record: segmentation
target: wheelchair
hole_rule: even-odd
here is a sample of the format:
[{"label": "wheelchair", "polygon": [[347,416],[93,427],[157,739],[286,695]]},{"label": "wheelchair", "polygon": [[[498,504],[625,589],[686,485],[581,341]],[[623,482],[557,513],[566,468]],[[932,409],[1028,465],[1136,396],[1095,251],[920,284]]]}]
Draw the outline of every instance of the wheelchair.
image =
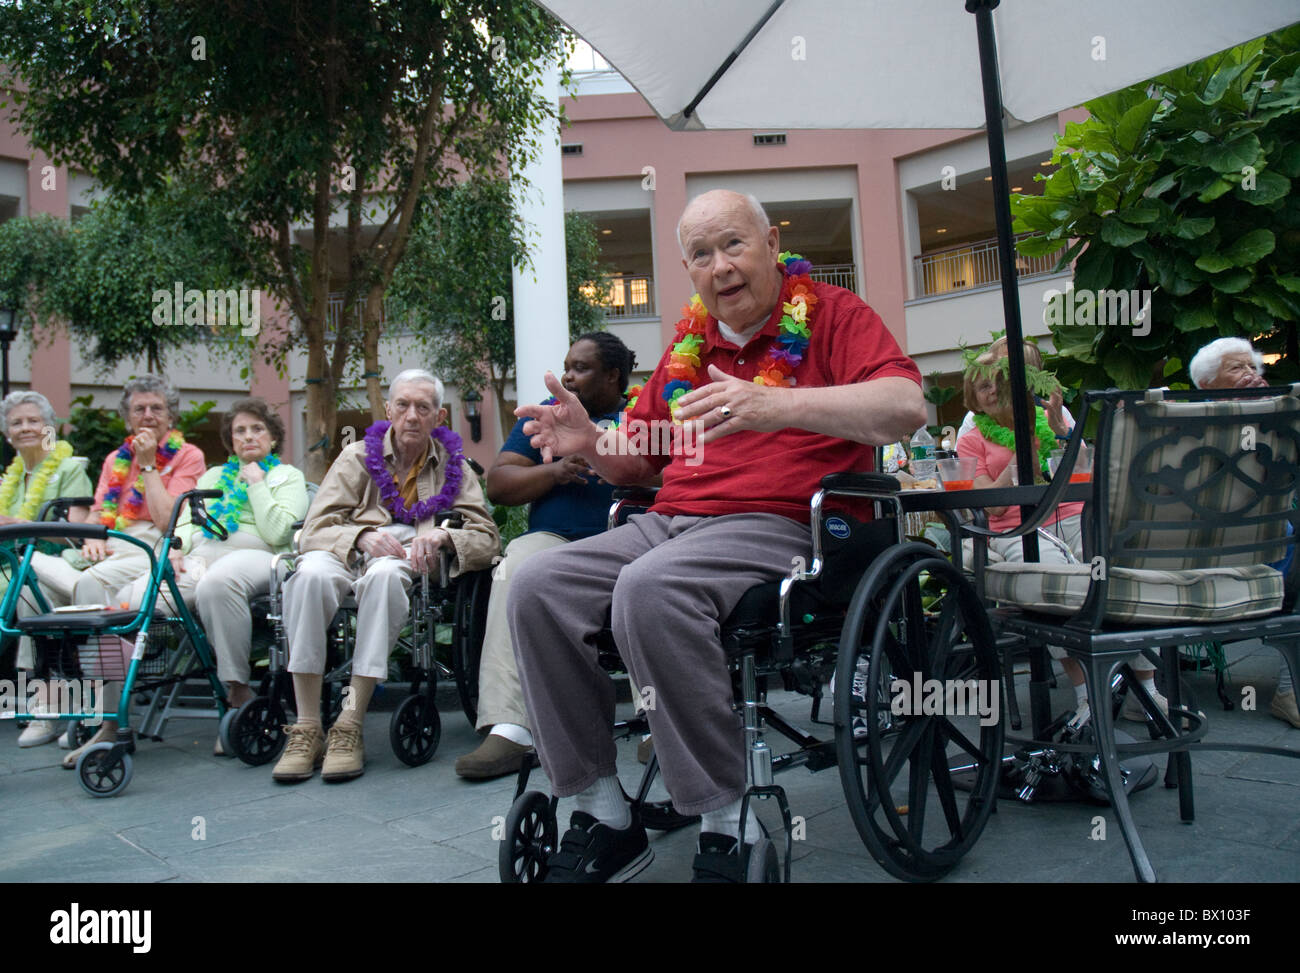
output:
[{"label": "wheelchair", "polygon": [[[11,581],[0,604],[0,636],[32,636],[36,649],[39,676],[64,689],[79,688],[71,697],[87,705],[29,718],[82,721],[117,720],[117,742],[101,742],[84,751],[76,764],[78,782],[87,793],[99,798],[119,795],[132,780],[136,732],[129,726],[131,703],[136,693],[152,691],[139,734],[157,740],[184,683],[193,679],[206,680],[218,718],[228,711],[227,701],[206,636],[181,599],[167,553],[180,544],[174,533],[181,511],[189,503],[192,522],[224,538],[226,530],[207,514],[202,501],[221,497],[220,490],[191,490],[176,497],[160,551],[131,535],[101,525],[43,521],[0,527],[0,542],[13,541],[0,547],[0,555],[7,560]],[[148,555],[150,582],[138,610],[74,605],[52,610],[39,586],[31,561],[39,541],[65,539],[80,541],[117,539],[139,547]],[[123,684],[116,714],[92,711],[105,681]],[[17,617],[17,604],[25,588],[41,612],[27,617]],[[165,584],[177,611],[173,615],[156,604]],[[64,507],[92,504],[89,497],[56,501]],[[129,659],[122,653],[133,636]]]},{"label": "wheelchair", "polygon": [[[412,672],[410,691],[393,712],[388,733],[394,754],[407,766],[419,766],[432,759],[440,742],[441,720],[435,703],[438,678],[453,678],[471,726],[476,720],[478,665],[491,585],[491,570],[471,572],[449,579],[449,555],[443,551],[436,576],[422,575],[412,585],[409,624],[399,636],[395,649],[408,655]],[[284,729],[295,706],[289,663],[288,634],[283,621],[283,586],[295,568],[297,554],[278,554],[272,560],[270,594],[253,600],[254,628],[254,649],[263,644],[267,653],[267,667],[254,697],[224,717],[219,729],[224,747],[248,765],[259,766],[278,758],[288,738]],[[327,730],[342,711],[356,631],[356,600],[349,593],[330,624],[322,692],[321,721]],[[441,526],[456,526],[454,516]]]},{"label": "wheelchair", "polygon": [[[892,875],[908,881],[932,881],[950,872],[977,841],[995,806],[1004,736],[1001,675],[995,639],[983,606],[971,582],[932,546],[906,542],[894,498],[900,486],[894,478],[882,474],[842,473],[825,476],[810,505],[812,564],[796,564],[787,578],[748,591],[720,628],[733,679],[733,705],[742,718],[747,767],[742,822],[752,801],[775,800],[784,826],[784,855],[766,834],[753,845],[745,878],[752,883],[790,881],[794,833],[789,803],[774,774],[801,766],[815,772],[837,767],[852,821],[871,856]],[[557,797],[526,789],[535,758],[521,769],[499,854],[499,877],[506,883],[542,881],[558,844]],[[770,683],[812,697],[816,704],[832,672],[839,688],[834,700],[833,737],[822,739],[781,717],[767,702]],[[941,687],[982,687],[998,704],[992,721],[949,705],[899,705],[906,687],[933,683]],[[659,768],[652,754],[631,804],[645,827],[680,825],[647,799]],[[649,722],[642,713],[613,727],[617,737],[645,731]],[[617,651],[607,627],[597,641],[605,668]],[[794,746],[778,754],[764,739],[765,724]],[[847,498],[847,512],[827,510],[829,497]],[[867,502],[874,502],[874,520],[853,516]],[[868,733],[854,734],[854,725],[864,720]],[[937,795],[938,811],[930,806],[932,789]]]}]

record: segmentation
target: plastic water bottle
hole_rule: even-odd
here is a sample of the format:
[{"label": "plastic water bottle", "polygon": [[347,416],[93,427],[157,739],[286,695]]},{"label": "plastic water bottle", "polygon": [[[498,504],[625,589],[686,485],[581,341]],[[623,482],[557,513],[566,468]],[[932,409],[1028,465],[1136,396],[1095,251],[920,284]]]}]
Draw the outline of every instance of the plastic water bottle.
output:
[{"label": "plastic water bottle", "polygon": [[910,446],[912,459],[910,465],[912,475],[918,479],[928,479],[936,476],[937,466],[935,441],[923,425],[911,439]]}]

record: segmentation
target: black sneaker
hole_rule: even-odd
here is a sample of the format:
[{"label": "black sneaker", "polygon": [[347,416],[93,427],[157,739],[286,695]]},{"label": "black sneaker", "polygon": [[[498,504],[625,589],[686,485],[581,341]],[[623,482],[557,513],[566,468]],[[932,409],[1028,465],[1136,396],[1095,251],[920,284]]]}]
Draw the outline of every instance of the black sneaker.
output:
[{"label": "black sneaker", "polygon": [[564,883],[598,883],[625,882],[638,874],[653,861],[654,855],[649,845],[645,829],[635,817],[628,829],[616,830],[600,822],[586,812],[576,811],[571,815],[570,828],[562,837],[559,849],[548,861],[545,882]]},{"label": "black sneaker", "polygon": [[693,865],[693,883],[724,883],[739,884],[743,883],[748,860],[748,853],[753,845],[746,845],[744,854],[738,853],[739,840],[733,836],[707,832],[701,832]]}]

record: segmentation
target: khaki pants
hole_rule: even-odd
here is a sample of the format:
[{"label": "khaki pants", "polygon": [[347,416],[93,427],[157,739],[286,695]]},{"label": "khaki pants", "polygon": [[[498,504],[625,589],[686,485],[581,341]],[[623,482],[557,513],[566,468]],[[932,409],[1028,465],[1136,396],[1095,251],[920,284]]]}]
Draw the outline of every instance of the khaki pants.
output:
[{"label": "khaki pants", "polygon": [[515,724],[528,728],[530,724],[525,706],[506,612],[507,598],[514,573],[530,558],[542,551],[569,543],[567,538],[548,532],[533,532],[516,537],[506,549],[504,558],[494,570],[480,663],[477,729],[485,730],[499,723]]},{"label": "khaki pants", "polygon": [[[289,672],[323,675],[326,661],[326,630],[345,595],[352,590],[357,600],[356,638],[352,663],[352,675],[387,680],[387,655],[407,621],[410,610],[409,591],[414,577],[409,561],[392,557],[366,558],[360,568],[349,568],[330,552],[310,551],[298,558],[296,569],[285,585],[283,610],[290,651]],[[393,532],[403,544],[409,544],[415,533],[413,526],[391,525],[382,529]]]},{"label": "khaki pants", "polygon": [[[253,532],[241,530],[231,534],[227,540],[203,539],[183,561],[183,570],[176,576],[177,586],[187,607],[197,609],[217,662],[219,678],[225,682],[249,683],[252,620],[249,603],[253,597],[270,593],[270,567],[274,555],[268,544]],[[136,579],[129,590],[130,608],[138,608],[147,590],[149,576],[145,574]],[[170,611],[176,611],[165,585],[159,594],[159,601]]]}]

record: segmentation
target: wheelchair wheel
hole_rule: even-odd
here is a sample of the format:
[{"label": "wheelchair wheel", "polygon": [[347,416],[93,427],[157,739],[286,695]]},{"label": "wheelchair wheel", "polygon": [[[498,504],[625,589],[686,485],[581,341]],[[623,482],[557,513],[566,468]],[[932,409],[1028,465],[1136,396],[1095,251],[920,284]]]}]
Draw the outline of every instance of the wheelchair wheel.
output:
[{"label": "wheelchair wheel", "polygon": [[86,749],[78,758],[76,769],[80,784],[87,793],[96,797],[110,797],[120,793],[127,787],[133,777],[133,761],[130,753],[122,752],[116,761],[109,757],[116,744],[103,742]]},{"label": "wheelchair wheel", "polygon": [[455,624],[452,641],[452,666],[463,709],[472,727],[476,727],[479,669],[493,572],[485,569],[463,577],[456,593]]},{"label": "wheelchair wheel", "polygon": [[[278,757],[284,746],[287,738],[283,728],[287,718],[280,706],[267,696],[256,696],[227,715],[228,720],[227,739],[222,739],[227,752],[236,756],[243,762],[252,766],[264,765]],[[227,720],[223,719],[222,726],[227,728]]]},{"label": "wheelchair wheel", "polygon": [[[924,544],[898,546],[871,566],[855,593],[841,638],[836,685],[848,688],[857,674],[860,685],[852,692],[838,691],[835,703],[836,742],[840,774],[855,826],[874,859],[894,876],[911,881],[931,881],[949,872],[978,839],[994,806],[1003,740],[1002,691],[995,641],[985,610],[971,585],[952,565]],[[854,740],[853,717],[865,717],[869,732],[865,742]],[[868,659],[864,680],[858,664],[859,655]]]},{"label": "wheelchair wheel", "polygon": [[778,853],[775,845],[768,837],[760,837],[751,848],[745,878],[746,884],[773,884],[782,882]]},{"label": "wheelchair wheel", "polygon": [[421,692],[407,697],[395,710],[390,722],[390,742],[397,757],[408,766],[418,766],[428,762],[434,755],[440,741],[441,726],[439,713],[432,699]]},{"label": "wheelchair wheel", "polygon": [[541,882],[548,871],[547,860],[557,847],[557,825],[554,804],[551,798],[539,791],[531,791],[523,794],[513,803],[505,821],[505,834],[499,848],[499,875],[502,882],[508,884]]}]

